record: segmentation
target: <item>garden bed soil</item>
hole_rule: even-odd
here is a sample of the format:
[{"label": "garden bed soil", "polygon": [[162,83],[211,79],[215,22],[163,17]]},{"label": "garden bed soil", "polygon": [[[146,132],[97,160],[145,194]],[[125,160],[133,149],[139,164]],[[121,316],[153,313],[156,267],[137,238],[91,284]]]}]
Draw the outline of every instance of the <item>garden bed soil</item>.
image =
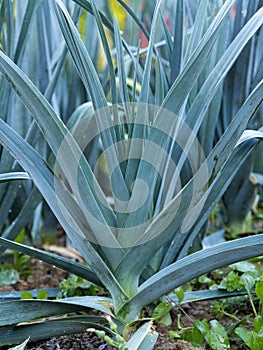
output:
[{"label": "garden bed soil", "polygon": [[[154,349],[157,350],[187,350],[194,349],[192,345],[184,341],[170,338],[169,331],[174,330],[178,331],[178,315],[180,315],[180,326],[184,328],[192,326],[194,320],[212,319],[216,317],[212,313],[212,302],[194,302],[196,303],[186,304],[181,307],[176,307],[170,312],[174,323],[170,326],[163,326],[158,323],[155,327],[159,334],[158,341]],[[100,339],[94,333],[88,332],[84,334],[78,334],[55,337],[45,340],[29,343],[26,348],[28,350],[75,350],[79,349],[115,350],[115,348],[110,346]],[[67,272],[35,259],[31,259],[32,274],[26,279],[22,279],[12,286],[1,287],[0,292],[14,291],[58,287],[61,281],[68,276]],[[232,320],[227,317],[219,320],[226,326]],[[241,349],[235,344],[230,346],[232,350]],[[242,350],[248,349],[242,343]],[[247,310],[248,314],[251,311]]]}]

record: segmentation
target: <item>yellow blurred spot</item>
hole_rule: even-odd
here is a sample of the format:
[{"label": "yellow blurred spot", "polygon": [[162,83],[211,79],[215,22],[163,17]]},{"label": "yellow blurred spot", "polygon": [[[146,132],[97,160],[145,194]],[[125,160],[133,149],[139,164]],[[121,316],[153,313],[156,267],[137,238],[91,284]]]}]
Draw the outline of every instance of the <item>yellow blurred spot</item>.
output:
[{"label": "yellow blurred spot", "polygon": [[81,37],[83,41],[85,40],[85,36],[86,24],[86,13],[87,12],[83,11],[80,18],[79,23],[79,30]]},{"label": "yellow blurred spot", "polygon": [[[126,83],[128,87],[133,88],[134,82],[134,80],[130,78],[126,78]],[[141,86],[137,81],[136,83],[136,92],[139,93],[141,92]]]},{"label": "yellow blurred spot", "polygon": [[100,48],[98,52],[98,58],[97,67],[99,70],[103,70],[105,67],[107,62],[106,59],[102,45],[102,43],[100,39],[99,41],[99,46]]},{"label": "yellow blurred spot", "polygon": [[[114,15],[115,15],[118,21],[119,27],[122,32],[125,28],[126,21],[127,17],[127,13],[125,9],[119,4],[117,0],[108,0],[108,4],[110,11],[114,17]],[[123,1],[127,4],[129,4],[129,0],[125,0],[127,1]]]}]

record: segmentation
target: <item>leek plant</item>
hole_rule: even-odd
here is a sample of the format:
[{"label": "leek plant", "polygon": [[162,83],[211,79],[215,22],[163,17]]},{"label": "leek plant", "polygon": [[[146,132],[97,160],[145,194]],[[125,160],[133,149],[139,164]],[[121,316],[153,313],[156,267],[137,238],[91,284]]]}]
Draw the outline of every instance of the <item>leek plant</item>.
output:
[{"label": "leek plant", "polygon": [[[103,329],[122,341],[122,349],[152,349],[158,337],[152,326],[152,319],[144,317],[144,307],[194,278],[212,270],[240,260],[262,255],[263,247],[261,234],[239,239],[189,254],[190,248],[240,167],[263,137],[263,130],[245,130],[252,121],[263,98],[263,80],[258,81],[241,106],[237,109],[224,133],[213,145],[214,134],[200,132],[207,122],[215,131],[217,120],[211,113],[207,120],[207,112],[231,68],[247,44],[261,28],[263,21],[263,7],[259,8],[226,46],[222,44],[234,0],[225,0],[213,20],[203,15],[209,13],[209,0],[201,0],[195,16],[185,29],[184,16],[188,13],[183,0],[177,0],[173,36],[169,32],[163,15],[164,5],[161,0],[156,2],[149,34],[132,10],[119,0],[149,40],[147,51],[129,46],[121,35],[116,18],[112,21],[97,8],[94,1],[75,0],[74,10],[83,10],[93,14],[107,62],[108,86],[104,86],[69,9],[62,0],[49,0],[73,62],[91,101],[78,107],[66,125],[53,106],[4,50],[0,50],[0,71],[17,93],[32,116],[52,152],[48,160],[44,159],[38,150],[4,121],[0,119],[0,142],[13,156],[29,176],[61,224],[76,249],[82,254],[88,266],[0,237],[1,246],[16,249],[74,273],[108,290],[109,297],[90,296],[52,300],[8,300],[0,303],[0,344],[5,345],[23,341],[29,337],[34,340],[61,334],[83,332],[90,328]],[[103,151],[93,169],[85,154],[85,150],[95,139],[99,141]],[[106,162],[109,190],[107,194],[102,191],[103,183],[95,177],[100,162]],[[163,44],[154,40],[162,28],[168,57],[162,56]],[[114,51],[109,48],[105,25],[114,39]],[[207,153],[202,142],[206,137],[211,148]],[[207,293],[207,298],[220,297],[220,292]],[[90,309],[100,311],[102,316],[90,315]],[[83,314],[69,316],[71,312]]]},{"label": "leek plant", "polygon": [[[63,116],[63,120],[66,124],[70,116],[77,106],[89,98],[72,62],[67,57],[67,51],[54,15],[50,10],[50,3],[32,0],[22,2],[5,0],[0,3],[1,13],[0,27],[1,31],[1,47],[9,56],[31,79],[39,89],[52,104],[58,113]],[[14,158],[2,147],[1,154],[0,214],[0,229],[2,237],[14,240],[24,228],[28,238],[33,241],[41,239],[39,233],[43,224],[47,228],[45,222],[46,218],[50,217],[50,210],[43,202],[42,197],[38,190],[33,186],[32,181],[23,181],[28,178]],[[30,114],[2,75],[1,77],[1,118],[10,125],[35,148],[40,152],[41,156],[46,160],[49,155],[49,147],[34,123]],[[83,15],[80,19],[80,26],[83,32],[87,32],[85,37],[87,41],[91,42],[90,38],[95,38],[98,32],[86,29],[93,19],[90,14],[88,18]],[[98,60],[98,49],[89,45],[88,49],[94,61]],[[73,16],[74,23],[78,20],[81,14],[79,9],[75,9]],[[93,144],[90,148],[94,149]]]},{"label": "leek plant", "polygon": [[[249,44],[248,43],[227,76],[223,85],[221,107],[216,132],[217,138],[221,136],[227,127],[240,106],[263,76],[262,65],[263,54],[261,49],[263,37],[263,32],[261,29]],[[262,158],[260,155],[262,151],[262,145],[260,145],[257,152],[249,156],[245,162],[240,168],[227,190],[222,199],[224,210],[224,221],[231,229],[236,231],[241,230],[248,213],[255,201],[258,192],[257,188],[250,178],[252,172],[262,171],[263,167]],[[234,37],[236,32],[242,27],[263,4],[263,2],[249,1],[238,1],[236,5],[235,13],[232,17],[233,23],[228,34],[229,38]],[[257,112],[257,116],[249,123],[249,128],[256,129],[263,121],[263,111],[261,106]]]},{"label": "leek plant", "polygon": [[[262,51],[261,49],[263,32],[261,28],[257,34],[246,46],[219,87],[206,113],[206,115],[199,131],[199,140],[207,157],[214,144],[222,135],[230,123],[233,117],[242,104],[256,85],[263,78],[262,69]],[[261,145],[258,152],[249,156],[241,167],[226,191],[222,198],[223,212],[223,222],[236,231],[240,231],[244,225],[245,219],[255,200],[257,192],[257,189],[250,179],[251,172],[262,171],[262,157],[260,157]],[[193,100],[216,63],[237,33],[252,16],[263,5],[262,1],[241,1],[235,3],[232,9],[231,14],[226,20],[223,32],[222,31],[204,70],[198,79],[195,87],[192,91],[189,101]],[[210,2],[208,11],[209,15],[208,19],[203,22],[200,32],[207,30],[213,16],[213,14],[217,13],[220,6],[220,2]],[[177,28],[176,33],[181,33],[181,38],[178,38],[176,49],[182,51],[182,62],[187,58],[187,50],[182,50],[182,41],[187,42],[187,35],[183,26],[181,31]],[[197,10],[193,4],[185,3],[187,18],[188,21],[192,21],[197,15]],[[257,111],[257,115],[249,124],[249,128],[255,129],[262,124],[262,107]],[[173,19],[168,17],[171,24]],[[176,69],[180,71],[180,66]],[[191,101],[188,106],[191,107]]]},{"label": "leek plant", "polygon": [[[26,46],[26,38],[29,38],[29,32],[34,24],[36,10],[38,6],[38,2],[32,2],[27,5],[25,2],[18,4],[17,9],[17,14],[15,14],[12,2],[8,1],[1,1],[1,45],[12,59],[23,68],[28,75],[32,75],[32,67],[36,64],[39,68],[40,64],[37,63],[37,50],[31,55],[31,65],[28,60],[28,66],[24,61]],[[0,219],[1,217],[0,231],[2,232],[18,214],[32,186],[30,181],[18,181],[26,174],[20,174],[22,170],[15,160],[6,150],[1,148],[1,172],[2,176],[0,188]],[[21,135],[25,137],[31,122],[31,117],[14,93],[2,75],[1,78],[1,119],[11,125]],[[32,135],[27,135],[28,141],[36,146],[36,142]],[[34,75],[35,79],[35,84],[39,82],[40,76]],[[31,215],[32,219],[28,228],[32,228],[33,219],[34,215]],[[12,178],[14,181],[8,183],[7,180]],[[43,83],[46,80],[43,73]],[[35,215],[35,222],[37,219],[37,215]],[[16,117],[20,114],[20,118]],[[16,182],[14,171],[16,174]],[[45,149],[42,147],[44,153]],[[13,173],[9,176],[10,172]]]}]

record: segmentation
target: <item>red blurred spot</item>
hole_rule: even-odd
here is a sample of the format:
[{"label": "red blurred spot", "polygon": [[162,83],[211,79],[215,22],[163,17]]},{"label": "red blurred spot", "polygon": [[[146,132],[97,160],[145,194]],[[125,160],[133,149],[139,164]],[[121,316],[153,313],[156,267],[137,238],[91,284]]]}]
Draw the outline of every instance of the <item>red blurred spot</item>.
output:
[{"label": "red blurred spot", "polygon": [[171,24],[169,15],[166,15],[165,17],[165,21],[170,32],[171,32]]},{"label": "red blurred spot", "polygon": [[232,15],[233,20],[236,16],[236,3],[234,3],[232,7],[231,13]]},{"label": "red blurred spot", "polygon": [[141,42],[141,48],[144,48],[148,47],[149,42],[148,40],[141,30],[139,32],[139,38]]}]

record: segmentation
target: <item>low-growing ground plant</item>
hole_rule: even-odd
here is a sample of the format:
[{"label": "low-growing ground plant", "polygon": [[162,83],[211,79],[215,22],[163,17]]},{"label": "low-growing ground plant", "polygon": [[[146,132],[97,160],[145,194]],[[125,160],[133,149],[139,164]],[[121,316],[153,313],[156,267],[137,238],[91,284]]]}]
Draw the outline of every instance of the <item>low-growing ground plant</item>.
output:
[{"label": "low-growing ground plant", "polygon": [[[81,253],[88,266],[0,237],[1,246],[16,249],[62,268],[106,289],[110,297],[98,296],[69,297],[59,300],[26,300],[8,301],[0,303],[0,345],[24,342],[29,336],[32,341],[56,335],[82,332],[95,328],[112,335],[122,349],[152,349],[158,336],[153,327],[153,318],[144,318],[143,308],[191,280],[217,268],[262,254],[263,249],[262,236],[257,235],[223,243],[189,254],[190,249],[209,219],[210,214],[243,163],[263,137],[262,129],[246,130],[262,101],[263,83],[262,78],[235,113],[228,127],[206,155],[199,141],[199,131],[206,119],[206,112],[228,72],[246,45],[263,26],[263,7],[258,10],[217,57],[198,90],[196,84],[224,34],[234,1],[228,0],[224,2],[206,30],[200,32],[206,22],[210,1],[200,0],[195,19],[186,29],[183,19],[187,14],[183,0],[177,1],[173,37],[162,17],[162,1],[157,1],[151,22],[151,29],[149,34],[131,9],[127,8],[131,16],[145,33],[149,41],[146,53],[130,46],[121,35],[117,19],[111,21],[99,11],[94,1],[74,0],[76,4],[94,16],[107,62],[110,93],[106,94],[95,66],[69,11],[62,0],[48,0],[48,4],[55,16],[76,69],[92,101],[78,107],[66,125],[49,102],[6,52],[0,50],[0,71],[17,93],[30,113],[53,153],[48,160],[9,125],[0,119],[0,141],[19,163],[32,180],[55,215],[76,249]],[[93,169],[85,156],[85,149],[97,138],[103,150]],[[156,29],[163,31],[166,44],[171,56],[170,62],[164,59],[155,44]],[[94,175],[102,162],[106,164],[109,187],[107,195],[102,191],[103,183]],[[112,32],[116,59],[112,57],[104,25]],[[216,290],[211,294],[216,298],[221,292]],[[90,311],[95,309],[102,313],[91,315]],[[203,324],[204,332],[210,330]],[[205,298],[212,297],[207,291]],[[170,78],[166,73],[169,66]]]},{"label": "low-growing ground plant", "polygon": [[[226,291],[234,294],[231,298],[223,298],[211,302],[212,310],[212,314],[215,318],[208,321],[207,319],[199,320],[192,320],[192,327],[183,328],[178,322],[178,329],[169,332],[171,338],[174,338],[186,340],[194,346],[198,348],[203,347],[207,343],[212,350],[231,349],[233,344],[239,344],[238,346],[242,349],[242,344],[246,344],[250,349],[260,349],[263,343],[262,332],[262,271],[253,263],[247,261],[243,261],[231,265],[223,269],[216,270],[195,280],[191,281],[192,287],[196,288],[201,283],[210,285],[210,290]],[[229,320],[225,326],[221,321],[222,317],[227,317]],[[192,292],[188,290],[185,294],[189,296]],[[177,296],[172,294],[171,301]],[[242,295],[237,295],[240,291]],[[247,311],[249,307],[250,315]]]}]

